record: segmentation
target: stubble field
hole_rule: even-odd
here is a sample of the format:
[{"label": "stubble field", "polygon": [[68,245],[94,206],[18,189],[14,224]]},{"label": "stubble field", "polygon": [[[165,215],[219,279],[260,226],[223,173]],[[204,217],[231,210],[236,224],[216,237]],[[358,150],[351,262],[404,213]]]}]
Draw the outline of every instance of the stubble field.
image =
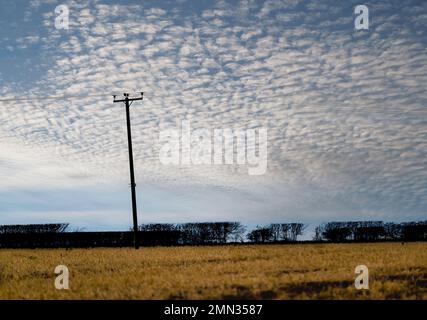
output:
[{"label": "stubble field", "polygon": [[[0,299],[427,299],[427,243],[378,243],[373,244],[319,244],[208,246],[190,247],[162,247],[142,248],[137,251],[129,248],[61,249],[0,249]],[[369,290],[355,290],[355,266],[362,264],[369,268]],[[69,270],[69,290],[57,290],[54,285],[56,276],[54,272],[56,265],[66,265]]]}]

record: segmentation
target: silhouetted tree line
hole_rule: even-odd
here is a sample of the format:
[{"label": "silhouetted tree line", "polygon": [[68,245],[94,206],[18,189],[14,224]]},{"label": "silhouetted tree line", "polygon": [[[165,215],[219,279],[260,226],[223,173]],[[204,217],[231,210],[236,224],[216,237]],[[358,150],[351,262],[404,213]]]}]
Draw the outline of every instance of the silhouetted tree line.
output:
[{"label": "silhouetted tree line", "polygon": [[[205,222],[203,223],[162,224],[147,224],[139,226],[139,230],[145,233],[151,233],[154,237],[155,233],[159,239],[165,237],[172,242],[179,244],[205,244],[214,243],[222,244],[232,242],[244,242],[246,227],[239,222]],[[284,241],[297,241],[298,236],[302,235],[307,225],[300,223],[279,223],[267,225],[262,227],[258,226],[246,235],[246,239],[252,242],[260,243]]]},{"label": "silhouetted tree line", "polygon": [[0,234],[0,248],[76,248],[80,247],[84,248],[89,247],[129,247],[133,245],[133,232],[60,232],[56,233],[50,232],[46,233],[18,233]]},{"label": "silhouetted tree line", "polygon": [[246,229],[240,222],[204,222],[202,223],[192,223],[170,224],[144,224],[139,227],[139,231],[152,235],[149,237],[154,237],[156,234],[160,237],[167,237],[168,240],[177,244],[205,244],[212,243],[223,244],[229,242],[234,242],[243,241],[243,237]]},{"label": "silhouetted tree line", "polygon": [[68,223],[59,223],[55,224],[39,224],[17,225],[6,225],[0,226],[0,234],[21,234],[44,233],[61,233],[66,231],[69,225]]},{"label": "silhouetted tree line", "polygon": [[373,241],[389,240],[412,241],[419,241],[427,239],[427,221],[395,223],[385,223],[381,221],[359,221],[355,222],[328,222],[316,227],[315,231],[314,240],[321,241],[341,242],[352,241],[366,242]]},{"label": "silhouetted tree line", "polygon": [[[301,223],[275,223],[264,226],[258,226],[246,234],[246,227],[239,222],[206,222],[202,223],[160,224],[144,224],[139,227],[139,238],[142,245],[148,246],[163,245],[167,246],[172,245],[222,244],[229,243],[244,242],[245,237],[249,242],[256,243],[294,242],[304,233],[307,226]],[[133,245],[133,232],[67,232],[68,224],[18,225],[0,226],[0,247],[16,248],[21,247],[33,248],[40,247],[93,247],[97,246],[112,247],[125,247]],[[427,241],[427,221],[396,223],[385,223],[381,221],[359,221],[355,222],[330,222],[322,224],[316,227],[313,241],[345,242],[396,241]]]},{"label": "silhouetted tree line", "polygon": [[262,227],[258,226],[247,234],[247,239],[252,242],[261,243],[269,242],[288,241],[297,241],[298,236],[302,235],[307,225],[300,223],[275,223],[267,226]]}]

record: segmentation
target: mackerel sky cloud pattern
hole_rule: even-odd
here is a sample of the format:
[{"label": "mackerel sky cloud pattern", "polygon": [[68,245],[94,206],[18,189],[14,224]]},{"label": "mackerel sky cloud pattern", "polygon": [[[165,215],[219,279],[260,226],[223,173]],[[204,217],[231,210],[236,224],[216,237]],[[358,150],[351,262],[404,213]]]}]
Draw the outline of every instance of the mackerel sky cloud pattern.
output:
[{"label": "mackerel sky cloud pattern", "polygon": [[[81,98],[0,102],[0,224],[25,222],[66,221],[91,229],[126,228],[130,225],[125,117],[122,106],[112,103],[112,94],[144,91],[144,101],[131,106],[138,199],[142,221],[239,220],[250,223],[268,223],[274,221],[293,221],[314,222],[329,220],[367,219],[392,220],[425,219],[427,215],[427,9],[426,1],[369,1],[370,29],[359,31],[354,29],[354,7],[360,3],[356,1],[159,1],[33,1],[12,1],[0,14],[0,93],[5,97],[81,96]],[[268,170],[264,176],[249,176],[246,166],[163,166],[159,160],[159,130],[179,128],[180,120],[190,120],[192,128],[268,128]],[[55,30],[55,6],[66,4],[71,12],[69,30]]]}]

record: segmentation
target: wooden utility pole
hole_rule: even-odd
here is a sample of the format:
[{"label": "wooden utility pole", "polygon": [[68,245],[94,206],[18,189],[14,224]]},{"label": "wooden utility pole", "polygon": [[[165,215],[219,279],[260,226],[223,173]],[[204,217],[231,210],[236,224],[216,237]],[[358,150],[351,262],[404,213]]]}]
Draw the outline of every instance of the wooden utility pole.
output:
[{"label": "wooden utility pole", "polygon": [[129,98],[129,93],[124,93],[125,98],[120,100],[116,100],[116,95],[113,96],[114,100],[113,101],[114,103],[119,102],[124,102],[126,110],[127,129],[128,147],[129,155],[130,177],[131,188],[132,210],[133,218],[134,240],[134,245],[135,249],[139,249],[138,232],[137,207],[136,200],[136,192],[135,188],[136,188],[134,172],[133,154],[132,147],[131,127],[130,116],[130,107],[133,101],[139,100],[143,100],[143,92],[141,92],[141,96],[134,98]]}]

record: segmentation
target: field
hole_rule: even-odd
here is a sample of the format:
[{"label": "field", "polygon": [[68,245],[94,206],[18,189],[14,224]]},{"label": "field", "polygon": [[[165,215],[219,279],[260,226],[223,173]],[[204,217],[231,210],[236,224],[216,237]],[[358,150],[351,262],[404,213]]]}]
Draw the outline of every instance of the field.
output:
[{"label": "field", "polygon": [[[24,249],[0,249],[0,299],[232,299],[236,298],[249,299],[427,299],[427,243],[378,243],[374,244],[308,244],[286,245],[258,245],[142,248],[137,251],[130,249],[97,248],[93,249]],[[70,274],[70,290],[57,290],[54,286],[54,268],[60,264],[68,266]],[[369,269],[369,290],[356,290],[354,284],[356,265],[365,264]]]}]

